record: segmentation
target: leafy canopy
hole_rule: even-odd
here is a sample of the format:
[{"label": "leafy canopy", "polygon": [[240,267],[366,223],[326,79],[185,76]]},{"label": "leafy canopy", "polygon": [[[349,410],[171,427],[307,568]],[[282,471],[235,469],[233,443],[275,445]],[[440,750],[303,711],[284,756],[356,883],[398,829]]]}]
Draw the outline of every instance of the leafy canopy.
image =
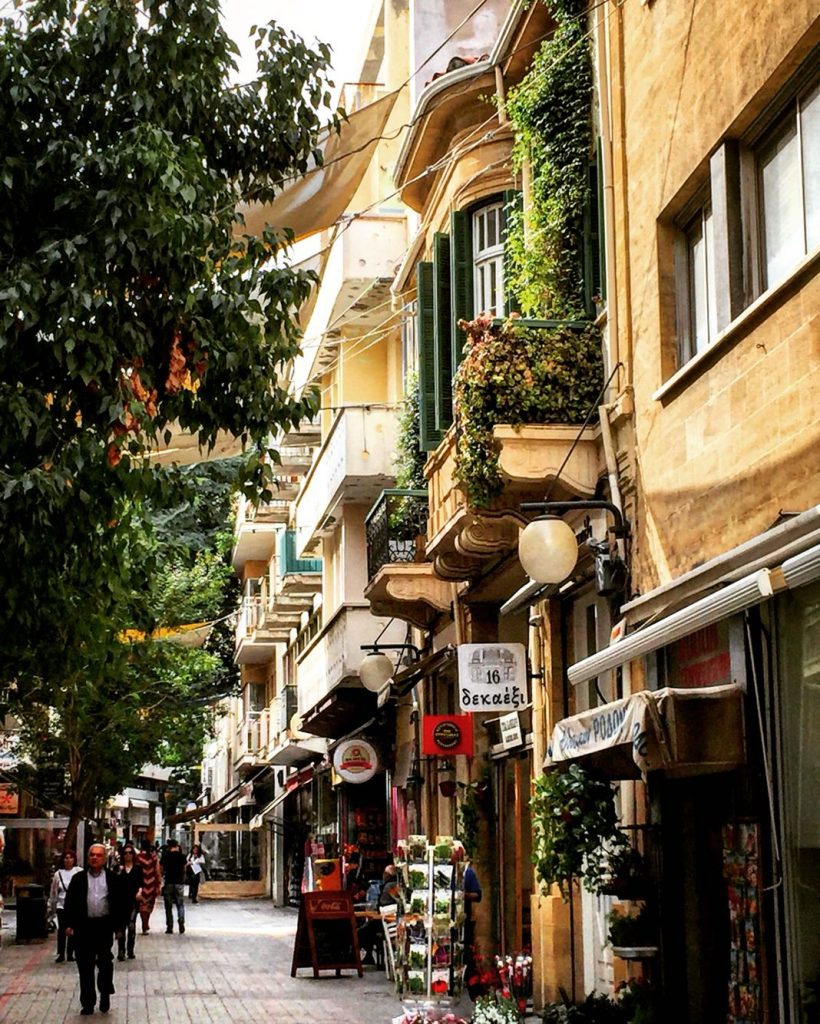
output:
[{"label": "leafy canopy", "polygon": [[230,83],[236,49],[220,26],[218,0],[15,0],[11,15],[0,21],[0,342],[0,532],[4,553],[0,577],[0,680],[16,680],[21,707],[31,708],[28,738],[57,737],[66,747],[74,812],[120,786],[123,766],[137,767],[158,744],[173,744],[193,708],[230,682],[222,653],[186,652],[167,644],[122,643],[125,630],[140,631],[224,604],[226,575],[217,554],[191,554],[218,524],[194,514],[190,475],[155,464],[145,455],[179,426],[207,447],[224,431],[248,445],[235,475],[246,494],[266,494],[278,457],[268,444],[274,430],[313,414],[318,397],[291,398],[279,376],[300,344],[295,312],[311,291],[314,276],[286,265],[289,232],[245,236],[236,203],[271,199],[286,178],[303,173],[316,153],[317,130],[328,119],[327,46],[312,48],[273,23],[258,32],[258,76],[239,88]]}]

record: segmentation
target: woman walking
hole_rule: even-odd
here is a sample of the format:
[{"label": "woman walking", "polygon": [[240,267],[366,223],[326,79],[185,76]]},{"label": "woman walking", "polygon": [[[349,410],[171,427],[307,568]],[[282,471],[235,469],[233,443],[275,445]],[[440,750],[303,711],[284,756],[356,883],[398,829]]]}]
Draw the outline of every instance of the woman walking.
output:
[{"label": "woman walking", "polygon": [[142,894],[138,904],[138,909],[142,924],[142,934],[146,934],[150,931],[149,922],[161,885],[159,862],[156,852],[148,841],[143,841],[140,852],[137,857],[137,863],[142,871]]},{"label": "woman walking", "polygon": [[194,904],[198,902],[198,892],[200,884],[205,876],[205,866],[206,862],[200,846],[198,844],[194,844],[188,857],[186,865],[186,873],[189,890],[188,894],[190,901]]},{"label": "woman walking", "polygon": [[128,842],[123,848],[121,856],[120,876],[124,895],[124,902],[127,909],[127,929],[125,933],[118,933],[118,960],[123,961],[127,952],[128,959],[135,959],[136,918],[138,910],[138,906],[143,890],[143,872],[137,860],[136,850]]},{"label": "woman walking", "polygon": [[61,963],[66,960],[66,950],[68,961],[74,961],[74,944],[73,937],[67,937],[65,931],[64,908],[66,893],[70,882],[74,875],[82,870],[76,863],[76,857],[73,851],[68,850],[61,855],[59,865],[53,876],[48,904],[49,913],[55,915],[57,920],[57,955],[54,962]]}]

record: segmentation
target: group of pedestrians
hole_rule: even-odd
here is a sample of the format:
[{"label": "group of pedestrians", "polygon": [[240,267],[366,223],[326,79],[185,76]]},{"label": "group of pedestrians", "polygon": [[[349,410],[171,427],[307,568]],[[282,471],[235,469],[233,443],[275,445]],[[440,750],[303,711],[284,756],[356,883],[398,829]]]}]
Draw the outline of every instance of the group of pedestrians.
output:
[{"label": "group of pedestrians", "polygon": [[162,890],[166,917],[166,933],[173,933],[174,906],[179,934],[185,933],[184,885],[188,876],[192,901],[197,902],[199,884],[205,873],[205,859],[200,848],[195,845],[186,861],[177,841],[170,839],[161,857],[150,843],[144,841],[139,853],[130,842],[122,846],[117,863],[108,866],[108,851],[104,844],[94,843],[88,848],[86,870],[79,868],[73,851],[64,851],[52,881],[48,907],[57,921],[57,962],[76,961],[80,980],[81,1015],[91,1015],[94,1011],[99,991],[99,1011],[107,1014],[113,992],[113,939],[117,938],[118,960],[134,959],[138,916],[141,920],[143,936],[150,931],[150,919],[158,894]]}]

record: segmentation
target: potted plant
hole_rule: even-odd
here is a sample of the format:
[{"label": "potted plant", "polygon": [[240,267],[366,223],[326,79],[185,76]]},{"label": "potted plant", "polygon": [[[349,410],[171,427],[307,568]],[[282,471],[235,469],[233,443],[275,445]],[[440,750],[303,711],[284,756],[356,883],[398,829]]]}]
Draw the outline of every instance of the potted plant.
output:
[{"label": "potted plant", "polygon": [[496,992],[477,998],[474,1011],[471,1020],[471,1024],[520,1024],[521,1018],[517,1005],[513,1000]]},{"label": "potted plant", "polygon": [[596,777],[573,763],[565,771],[555,770],[543,774],[536,779],[531,800],[533,840],[532,857],[538,879],[546,886],[557,884],[566,900],[572,879],[583,879],[585,885],[592,893],[599,893],[609,876],[609,852],[619,848],[627,841],[617,826],[618,820],[611,783]]},{"label": "potted plant", "polygon": [[607,853],[607,866],[602,875],[600,884],[597,891],[601,895],[612,895],[624,900],[640,900],[646,898],[647,890],[646,866],[643,857],[630,843],[626,837],[622,835],[622,841],[618,841]]},{"label": "potted plant", "polygon": [[562,989],[562,1000],[544,1007],[543,1024],[628,1024],[628,1020],[622,1007],[608,996],[591,993],[580,1004],[572,1003]]},{"label": "potted plant", "polygon": [[616,910],[611,911],[608,916],[609,928],[608,938],[614,953],[624,959],[643,959],[653,955],[657,950],[657,924],[654,915],[647,904],[636,914],[623,914]]},{"label": "potted plant", "polygon": [[659,1024],[661,1008],[659,994],[648,981],[642,978],[633,978],[620,984],[616,992],[616,1001],[624,1012],[630,1024]]}]

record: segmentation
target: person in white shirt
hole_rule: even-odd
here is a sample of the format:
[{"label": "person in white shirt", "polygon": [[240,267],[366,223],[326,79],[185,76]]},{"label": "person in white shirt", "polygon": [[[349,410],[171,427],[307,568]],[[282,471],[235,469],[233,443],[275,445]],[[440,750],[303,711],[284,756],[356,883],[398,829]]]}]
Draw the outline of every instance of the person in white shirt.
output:
[{"label": "person in white shirt", "polygon": [[188,857],[186,865],[186,875],[189,888],[188,895],[191,902],[195,904],[198,902],[198,892],[200,884],[204,879],[206,861],[199,844],[194,844]]},{"label": "person in white shirt", "polygon": [[[100,1012],[107,1013],[110,1007],[110,995],[114,992],[112,946],[115,933],[119,938],[126,928],[127,910],[123,884],[118,876],[105,867],[107,852],[103,844],[95,843],[89,848],[87,856],[87,870],[81,871],[71,880],[66,897],[64,909],[67,936],[74,938],[76,959],[80,981],[81,1016],[93,1014],[98,990]],[[95,968],[97,977],[95,991]]]},{"label": "person in white shirt", "polygon": [[77,865],[75,851],[67,850],[61,855],[60,865],[55,872],[52,881],[48,903],[49,914],[56,917],[57,925],[57,955],[54,962],[63,963],[67,956],[68,961],[74,961],[74,945],[73,938],[66,935],[64,915],[64,908],[67,891],[72,878],[83,869]]}]

